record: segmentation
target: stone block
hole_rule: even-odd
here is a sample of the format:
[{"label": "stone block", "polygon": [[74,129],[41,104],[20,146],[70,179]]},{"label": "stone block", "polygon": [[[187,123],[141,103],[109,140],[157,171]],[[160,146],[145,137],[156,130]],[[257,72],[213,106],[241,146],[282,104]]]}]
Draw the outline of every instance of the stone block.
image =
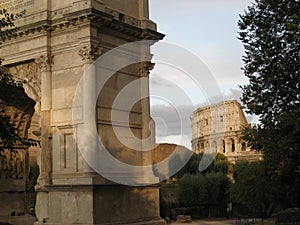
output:
[{"label": "stone block", "polygon": [[176,223],[191,223],[192,222],[191,217],[192,216],[184,215],[178,215],[177,218]]}]

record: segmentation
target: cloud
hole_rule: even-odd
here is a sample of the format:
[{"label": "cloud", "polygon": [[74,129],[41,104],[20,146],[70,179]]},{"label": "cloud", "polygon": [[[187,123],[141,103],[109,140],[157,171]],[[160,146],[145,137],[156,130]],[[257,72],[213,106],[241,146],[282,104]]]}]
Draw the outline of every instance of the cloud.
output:
[{"label": "cloud", "polygon": [[[220,0],[189,0],[185,1],[163,0],[150,0],[151,18],[158,24],[158,31],[162,32],[166,34],[165,41],[176,44],[193,52],[206,64],[220,85],[222,90],[228,89],[247,82],[240,69],[243,65],[242,58],[243,50],[242,43],[237,39],[238,25],[237,27],[238,15],[242,13],[252,1],[248,0],[230,0],[226,1]],[[182,79],[182,84],[185,79]],[[180,78],[179,75],[176,79]]]},{"label": "cloud", "polygon": [[159,137],[165,137],[173,135],[184,135],[191,136],[191,127],[190,116],[195,109],[193,105],[181,105],[177,106],[169,104],[170,105],[153,105],[151,108],[151,115],[154,120],[155,120],[156,126],[156,136]]},{"label": "cloud", "polygon": [[170,104],[155,104],[151,106],[151,115],[156,122],[156,131],[157,129],[156,136],[162,137],[172,135],[191,135],[191,124],[190,117],[192,114],[197,108],[221,102],[225,100],[239,100],[241,93],[241,89],[230,89],[229,93],[222,95],[218,95],[211,97],[209,102],[207,101],[201,103],[195,106],[191,104],[184,104],[180,105]]},{"label": "cloud", "polygon": [[[176,104],[155,104],[151,106],[151,115],[155,122],[156,128],[156,133],[157,141],[161,143],[164,142],[173,143],[183,145],[190,148],[191,134],[192,131],[190,117],[197,108],[209,105],[214,104],[227,100],[239,100],[241,96],[242,92],[240,89],[235,89],[231,88],[229,92],[218,95],[212,96],[208,101],[204,101],[196,105],[190,104],[174,105]],[[248,120],[248,122],[252,123],[257,121],[256,117],[250,115],[246,115]]]},{"label": "cloud", "polygon": [[[201,106],[212,104],[225,100],[239,100],[242,91],[237,87],[248,82],[240,69],[243,65],[242,59],[243,49],[242,43],[237,40],[238,29],[237,24],[239,17],[251,2],[251,0],[230,0],[226,1],[222,0],[188,0],[184,1],[164,0],[150,0],[150,17],[158,26],[158,31],[166,34],[165,41],[175,44],[192,52],[200,59],[207,68],[202,67],[204,70],[197,70],[196,74],[192,74],[193,77],[200,81],[198,86],[181,71],[176,71],[172,67],[170,71],[158,64],[152,72],[150,80],[151,106],[152,115],[158,115],[160,121],[157,124],[157,136],[162,137],[166,135],[168,141],[172,140],[176,143],[175,139],[183,135],[186,139],[190,139],[191,127],[189,117],[194,110]],[[183,119],[179,119],[176,113],[176,109],[184,114]],[[216,82],[206,83],[207,77],[212,76]],[[185,146],[190,146],[190,141],[186,141]],[[210,76],[205,71],[206,69],[210,71]],[[175,55],[179,58],[185,58],[180,55]],[[161,97],[158,101],[154,96]],[[248,119],[253,120],[249,115]],[[165,127],[169,128],[164,131]]]}]

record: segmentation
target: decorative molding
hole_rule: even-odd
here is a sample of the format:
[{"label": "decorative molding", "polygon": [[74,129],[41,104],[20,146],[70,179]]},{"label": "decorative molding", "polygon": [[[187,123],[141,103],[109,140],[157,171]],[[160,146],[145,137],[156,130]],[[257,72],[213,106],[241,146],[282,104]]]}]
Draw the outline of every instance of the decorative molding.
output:
[{"label": "decorative molding", "polygon": [[155,65],[156,64],[151,62],[151,61],[147,61],[145,62],[141,62],[140,72],[141,76],[146,76],[144,75],[148,76],[150,73],[150,71],[154,69]]},{"label": "decorative molding", "polygon": [[44,72],[50,69],[51,59],[52,58],[47,55],[42,55],[38,57],[35,60],[35,61],[39,66],[42,72]]},{"label": "decorative molding", "polygon": [[94,60],[102,54],[102,49],[97,45],[96,45],[90,44],[92,45],[88,45],[81,48],[78,53],[79,55],[85,63],[93,63]]}]

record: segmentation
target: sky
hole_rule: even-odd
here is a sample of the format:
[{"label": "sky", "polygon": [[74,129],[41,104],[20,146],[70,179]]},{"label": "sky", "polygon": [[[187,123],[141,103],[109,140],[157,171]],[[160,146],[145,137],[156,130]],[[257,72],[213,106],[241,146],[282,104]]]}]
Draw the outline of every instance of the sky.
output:
[{"label": "sky", "polygon": [[157,30],[166,35],[162,42],[170,45],[165,46],[153,47],[153,61],[157,64],[150,74],[150,90],[151,114],[156,124],[156,138],[158,143],[166,142],[179,144],[191,148],[191,131],[190,114],[199,107],[229,99],[239,99],[241,92],[239,85],[247,84],[247,80],[241,69],[243,65],[242,58],[244,51],[242,43],[237,39],[239,14],[243,14],[252,1],[248,0],[187,0],[183,1],[167,0],[149,0],[150,14],[150,19],[157,24]]}]

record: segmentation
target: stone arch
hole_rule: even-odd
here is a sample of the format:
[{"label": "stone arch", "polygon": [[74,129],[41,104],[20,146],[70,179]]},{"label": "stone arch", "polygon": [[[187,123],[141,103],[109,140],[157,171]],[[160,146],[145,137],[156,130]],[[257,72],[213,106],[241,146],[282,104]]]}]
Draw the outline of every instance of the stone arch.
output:
[{"label": "stone arch", "polygon": [[[25,218],[19,217],[29,213],[29,188],[28,175],[29,171],[28,156],[28,148],[20,142],[14,143],[13,150],[4,149],[3,151],[0,151],[0,200],[1,198],[0,207],[2,209],[0,212],[0,217],[5,217],[9,218],[9,221],[13,221],[17,215],[20,220]],[[0,100],[2,107],[1,116],[8,118],[15,127],[20,137],[24,138],[28,137],[28,130],[30,126],[32,117],[34,113],[34,107],[35,103],[25,92],[24,88],[17,87],[3,84],[1,87],[1,91],[3,91],[2,97]]]},{"label": "stone arch", "polygon": [[[41,136],[41,70],[39,65],[33,60],[23,62],[13,65],[6,65],[6,72],[12,74],[15,80],[18,81],[23,82],[23,86],[22,93],[17,93],[15,89],[8,92],[12,95],[20,96],[18,97],[23,100],[17,108],[22,109],[20,110],[13,109],[15,112],[12,122],[19,125],[20,137],[28,137],[36,140],[40,140]],[[14,176],[19,179],[24,179],[26,185],[23,187],[18,187],[24,190],[25,196],[19,201],[25,201],[18,205],[23,205],[24,209],[13,209],[17,214],[28,213],[30,210],[29,205],[33,205],[35,200],[29,196],[29,191],[34,188],[28,179],[30,164],[37,161],[38,155],[40,151],[40,146],[30,146],[32,147],[14,153],[15,174]],[[31,112],[23,107],[31,107]],[[6,114],[10,110],[8,107]],[[6,155],[10,154],[6,151]]]},{"label": "stone arch", "polygon": [[231,152],[235,152],[236,148],[235,150],[235,141],[232,137],[230,140],[231,146]]},{"label": "stone arch", "polygon": [[220,142],[221,149],[220,147],[221,150],[221,153],[225,154],[226,152],[226,144],[224,139],[223,138]]},{"label": "stone arch", "polygon": [[[21,63],[15,65],[7,66],[7,72],[13,75],[16,80],[19,81],[24,82],[23,85],[24,91],[27,96],[35,102],[34,108],[34,112],[31,118],[31,124],[27,131],[28,133],[28,137],[34,139],[40,139],[41,129],[40,118],[41,120],[41,74],[39,65],[33,60]],[[39,146],[33,146],[29,148],[30,161],[36,161],[39,149]]]},{"label": "stone arch", "polygon": [[204,143],[202,141],[200,147],[202,152],[204,152]]},{"label": "stone arch", "polygon": [[241,151],[246,151],[247,147],[247,146],[246,142],[242,140],[241,143]]},{"label": "stone arch", "polygon": [[25,92],[28,96],[30,98],[36,102],[35,107],[35,113],[40,113],[41,88],[41,79],[39,66],[33,61],[29,61],[31,62],[22,63],[14,66],[10,66],[8,67],[8,71],[17,79],[15,80],[24,81],[23,86]]},{"label": "stone arch", "polygon": [[205,151],[210,151],[210,143],[207,139],[207,141],[205,141],[204,148]]}]

